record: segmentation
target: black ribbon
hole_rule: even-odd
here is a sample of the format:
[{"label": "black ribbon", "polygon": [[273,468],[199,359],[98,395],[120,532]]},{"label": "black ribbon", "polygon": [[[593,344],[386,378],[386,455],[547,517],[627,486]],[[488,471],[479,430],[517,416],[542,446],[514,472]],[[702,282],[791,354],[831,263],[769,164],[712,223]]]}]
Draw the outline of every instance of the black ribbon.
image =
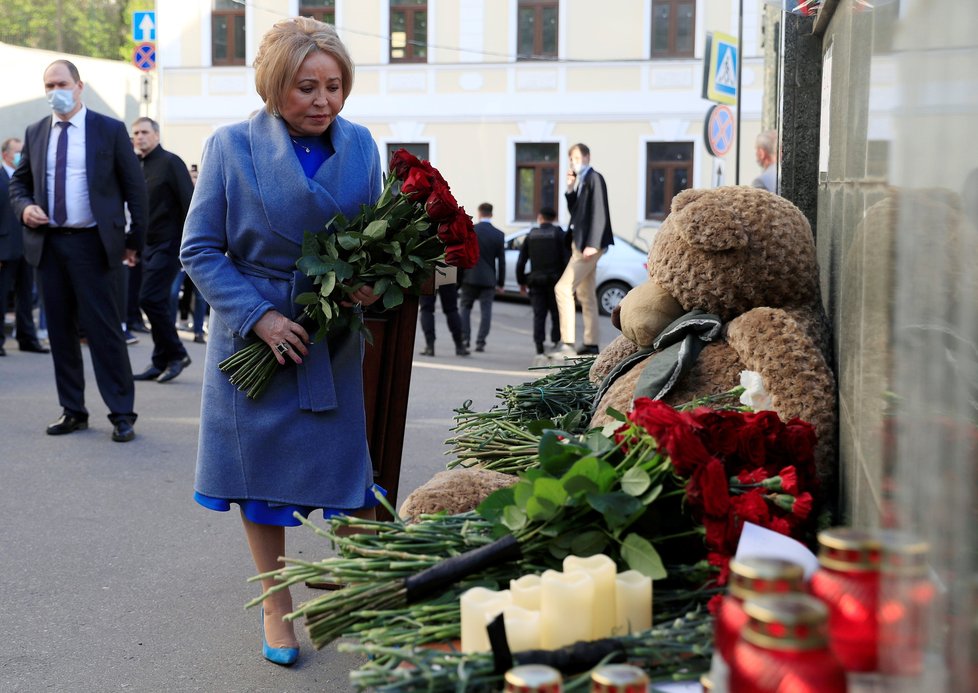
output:
[{"label": "black ribbon", "polygon": [[492,566],[522,559],[522,553],[517,539],[512,535],[508,535],[492,543],[445,560],[423,571],[405,579],[406,599],[408,604],[416,602],[453,584],[468,576]]}]

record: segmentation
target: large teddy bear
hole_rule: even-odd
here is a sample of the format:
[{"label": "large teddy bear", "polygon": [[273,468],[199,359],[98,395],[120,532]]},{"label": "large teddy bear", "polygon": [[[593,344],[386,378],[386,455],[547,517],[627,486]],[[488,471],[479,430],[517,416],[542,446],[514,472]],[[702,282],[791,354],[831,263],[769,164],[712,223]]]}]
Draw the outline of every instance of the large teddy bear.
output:
[{"label": "large teddy bear", "polygon": [[[722,393],[739,384],[742,370],[758,372],[774,409],[784,421],[797,416],[813,424],[818,436],[816,459],[824,493],[830,494],[834,482],[836,388],[830,364],[830,332],[820,298],[818,270],[811,227],[799,209],[785,199],[761,189],[739,186],[705,190],[685,190],[673,199],[671,212],[657,233],[648,256],[649,281],[632,290],[620,303],[614,322],[623,333],[603,350],[591,369],[591,381],[604,383],[591,425],[601,426],[614,420],[606,413],[609,407],[626,413],[637,396],[655,396],[675,406],[705,395]],[[699,356],[679,355],[683,367],[676,364],[682,343],[666,354],[662,347],[663,330],[672,331],[684,315],[696,325],[705,322],[699,318],[716,316],[714,332],[698,344]]]}]

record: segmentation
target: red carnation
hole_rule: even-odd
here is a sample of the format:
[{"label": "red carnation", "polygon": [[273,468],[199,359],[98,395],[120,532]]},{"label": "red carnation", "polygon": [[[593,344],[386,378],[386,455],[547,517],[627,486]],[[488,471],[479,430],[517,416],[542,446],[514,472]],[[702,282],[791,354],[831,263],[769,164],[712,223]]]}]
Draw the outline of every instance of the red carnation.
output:
[{"label": "red carnation", "polygon": [[721,587],[728,582],[730,571],[729,567],[731,556],[719,553],[708,553],[707,558],[708,563],[713,566],[719,568],[719,574],[716,579],[716,584]]},{"label": "red carnation", "polygon": [[770,512],[768,507],[760,490],[755,489],[743,494],[732,498],[731,502],[734,514],[742,521],[748,521],[759,525],[766,526],[769,522]]},{"label": "red carnation", "polygon": [[465,243],[471,235],[474,235],[474,229],[471,217],[465,213],[463,208],[459,208],[455,217],[448,221],[439,225],[438,230],[438,236],[446,246],[462,243]]},{"label": "red carnation", "polygon": [[420,160],[409,152],[403,148],[395,151],[392,155],[389,168],[399,180],[404,181],[411,169],[420,166]]},{"label": "red carnation", "polygon": [[451,220],[458,215],[459,210],[457,202],[451,193],[448,186],[440,177],[434,178],[431,193],[425,204],[425,211],[428,216],[433,222],[438,223],[445,222]]},{"label": "red carnation", "polygon": [[743,470],[735,477],[740,484],[747,485],[759,484],[767,479],[767,471],[762,467],[749,470]]},{"label": "red carnation", "polygon": [[768,528],[785,536],[791,536],[791,525],[783,518],[774,516],[770,518]]},{"label": "red carnation", "polygon": [[733,529],[730,522],[729,516],[719,519],[708,516],[701,518],[706,531],[705,542],[708,549],[714,551],[726,551],[732,553],[736,547],[736,540],[733,536]]},{"label": "red carnation", "polygon": [[724,598],[724,594],[721,593],[713,595],[709,600],[707,606],[709,613],[715,617],[717,617]]},{"label": "red carnation", "polygon": [[799,519],[806,519],[812,511],[813,505],[813,500],[811,494],[807,492],[798,495],[791,509],[792,514]]},{"label": "red carnation", "polygon": [[696,468],[687,486],[687,496],[691,502],[702,506],[705,513],[717,517],[723,517],[730,508],[730,499],[725,471],[722,464],[717,459],[710,459],[707,463]]},{"label": "red carnation", "polygon": [[782,469],[779,474],[781,481],[780,488],[785,492],[794,495],[798,494],[798,476],[795,467],[789,466]]},{"label": "red carnation", "polygon": [[405,195],[410,199],[416,202],[420,202],[426,200],[431,193],[434,181],[433,174],[419,163],[419,165],[410,169],[401,186],[401,193]]}]

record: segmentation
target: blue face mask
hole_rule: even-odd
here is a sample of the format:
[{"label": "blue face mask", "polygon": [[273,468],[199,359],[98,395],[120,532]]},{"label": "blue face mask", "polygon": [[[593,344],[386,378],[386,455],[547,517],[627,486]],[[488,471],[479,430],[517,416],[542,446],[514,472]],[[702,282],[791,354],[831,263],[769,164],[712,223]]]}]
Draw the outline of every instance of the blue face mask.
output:
[{"label": "blue face mask", "polygon": [[59,114],[65,114],[70,112],[75,106],[75,100],[72,90],[64,89],[55,89],[47,93],[48,101],[54,111]]},{"label": "blue face mask", "polygon": [[21,159],[22,157],[21,152],[16,152],[13,156],[13,167],[15,168],[20,165]]}]

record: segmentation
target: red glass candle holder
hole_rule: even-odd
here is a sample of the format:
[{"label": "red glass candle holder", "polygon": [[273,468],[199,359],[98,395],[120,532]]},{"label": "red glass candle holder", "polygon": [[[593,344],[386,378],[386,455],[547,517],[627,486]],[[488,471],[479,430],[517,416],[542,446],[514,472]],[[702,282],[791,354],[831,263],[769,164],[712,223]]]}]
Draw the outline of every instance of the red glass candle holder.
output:
[{"label": "red glass candle holder", "polygon": [[745,601],[744,609],[748,617],[748,623],[739,642],[735,646],[730,668],[730,691],[740,693],[843,693],[847,691],[846,673],[828,648],[827,624],[828,612],[827,606],[810,595],[790,594],[786,595],[760,597]]}]

